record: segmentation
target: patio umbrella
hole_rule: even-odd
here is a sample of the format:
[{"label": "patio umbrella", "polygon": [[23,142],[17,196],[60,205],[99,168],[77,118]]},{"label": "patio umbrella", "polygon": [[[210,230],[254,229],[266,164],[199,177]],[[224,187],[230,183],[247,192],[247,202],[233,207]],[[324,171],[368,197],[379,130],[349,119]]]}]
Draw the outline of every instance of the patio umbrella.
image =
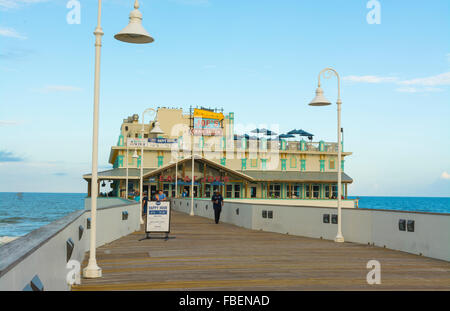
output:
[{"label": "patio umbrella", "polygon": [[300,130],[294,129],[287,133],[288,134],[292,134],[301,136],[305,136],[308,137],[309,140],[313,140],[312,139],[314,135],[305,131],[301,129]]},{"label": "patio umbrella", "polygon": [[294,138],[295,136],[291,134],[282,134],[278,136],[279,140],[281,138]]}]

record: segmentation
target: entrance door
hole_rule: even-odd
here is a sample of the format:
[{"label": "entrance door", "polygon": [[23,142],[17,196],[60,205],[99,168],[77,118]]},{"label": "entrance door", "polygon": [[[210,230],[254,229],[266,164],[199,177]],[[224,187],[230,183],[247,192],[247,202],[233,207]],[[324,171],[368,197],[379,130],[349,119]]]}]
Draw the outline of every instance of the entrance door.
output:
[{"label": "entrance door", "polygon": [[155,195],[157,190],[156,185],[151,185],[150,187],[151,197],[149,198],[153,198]]},{"label": "entrance door", "polygon": [[251,198],[256,198],[257,189],[256,186],[252,186],[250,189]]}]

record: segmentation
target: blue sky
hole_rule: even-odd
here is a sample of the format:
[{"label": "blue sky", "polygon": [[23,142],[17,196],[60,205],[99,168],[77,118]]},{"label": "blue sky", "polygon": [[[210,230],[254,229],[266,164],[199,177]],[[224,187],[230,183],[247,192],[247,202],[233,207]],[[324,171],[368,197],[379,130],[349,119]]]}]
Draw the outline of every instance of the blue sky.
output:
[{"label": "blue sky", "polygon": [[[314,96],[319,71],[328,66],[335,68],[342,77],[342,125],[345,130],[345,150],[355,153],[346,160],[346,172],[355,180],[349,191],[351,195],[450,196],[450,41],[450,1],[405,1],[381,0],[381,24],[368,24],[366,18],[369,11],[366,0],[269,1],[265,0],[140,0],[144,26],[156,41],[146,45],[130,45],[115,40],[112,36],[126,25],[135,0],[103,0],[102,23],[104,33],[102,50],[99,155],[100,170],[107,168],[110,146],[116,144],[122,119],[150,107],[162,106],[187,108],[191,105],[217,106],[236,113],[236,122],[244,124],[279,124],[281,131],[301,128],[315,134],[317,140],[336,141],[336,105],[319,108],[306,105]],[[67,24],[68,0],[0,0],[0,191],[86,192],[86,182],[80,177],[91,169],[94,52],[94,30],[96,25],[97,1],[81,0],[81,24]],[[326,95],[332,102],[336,100],[336,79],[324,79],[322,84]]]}]

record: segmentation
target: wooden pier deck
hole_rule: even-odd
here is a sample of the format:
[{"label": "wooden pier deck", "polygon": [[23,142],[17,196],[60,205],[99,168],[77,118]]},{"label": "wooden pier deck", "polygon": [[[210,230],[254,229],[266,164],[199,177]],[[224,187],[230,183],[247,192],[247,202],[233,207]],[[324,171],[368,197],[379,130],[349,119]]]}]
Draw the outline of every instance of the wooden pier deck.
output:
[{"label": "wooden pier deck", "polygon": [[[98,264],[102,269],[103,277],[96,279],[82,279],[81,285],[74,286],[71,290],[217,290],[450,290],[450,263],[438,260],[372,246],[349,243],[338,244],[331,241],[250,230],[223,223],[217,225],[210,219],[194,217],[178,212],[172,211],[171,239],[167,240],[159,239],[140,240],[145,236],[144,232],[136,232],[97,249]],[[381,263],[381,285],[368,285],[365,278],[369,270],[366,266],[367,262],[374,259]],[[86,267],[88,255],[81,266]]]}]

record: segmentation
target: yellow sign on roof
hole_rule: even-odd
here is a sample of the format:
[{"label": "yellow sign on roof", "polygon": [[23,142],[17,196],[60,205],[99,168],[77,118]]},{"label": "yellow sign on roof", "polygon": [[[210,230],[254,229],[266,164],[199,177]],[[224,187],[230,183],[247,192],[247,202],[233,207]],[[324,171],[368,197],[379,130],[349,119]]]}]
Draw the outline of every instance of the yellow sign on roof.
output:
[{"label": "yellow sign on roof", "polygon": [[215,119],[220,120],[220,121],[224,119],[224,117],[223,113],[218,113],[207,110],[199,109],[195,108],[194,111],[194,117],[208,119]]}]

